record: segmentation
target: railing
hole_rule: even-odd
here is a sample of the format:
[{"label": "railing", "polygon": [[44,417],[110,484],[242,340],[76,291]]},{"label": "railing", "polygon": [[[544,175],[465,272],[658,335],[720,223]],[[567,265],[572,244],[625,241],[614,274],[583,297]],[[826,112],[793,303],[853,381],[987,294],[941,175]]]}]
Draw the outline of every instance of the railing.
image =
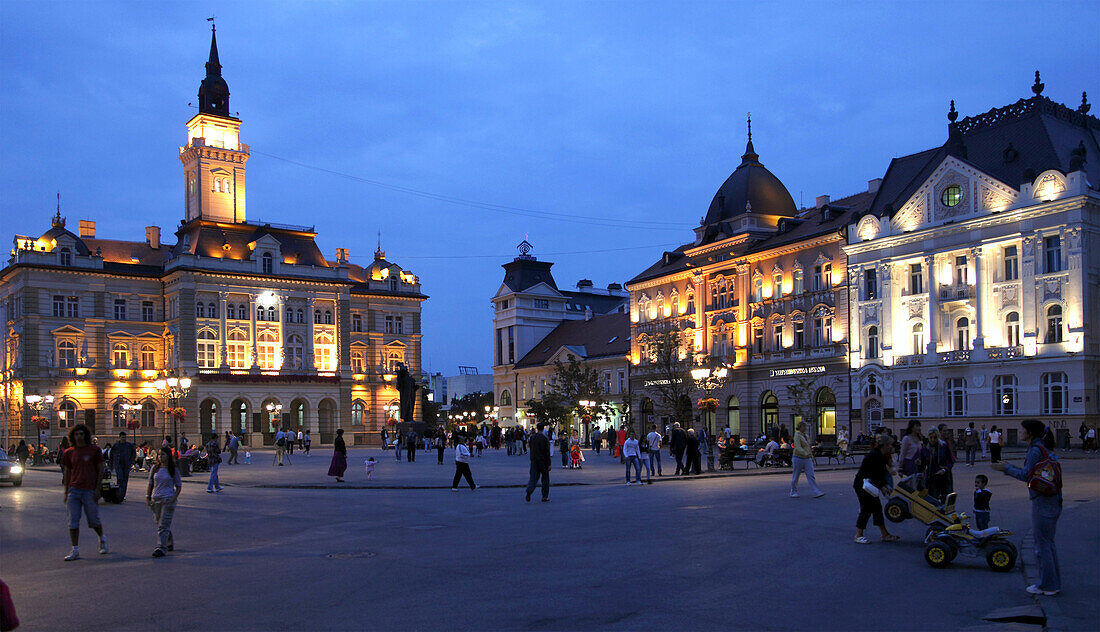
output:
[{"label": "railing", "polygon": [[1011,346],[1013,347],[995,348],[987,349],[988,358],[992,360],[1003,360],[1024,357],[1023,346]]},{"label": "railing", "polygon": [[958,350],[954,351],[943,352],[939,354],[939,359],[941,363],[948,363],[967,362],[970,358],[970,350]]},{"label": "railing", "polygon": [[894,361],[894,366],[918,366],[923,364],[925,355],[916,354],[912,355],[897,356]]},{"label": "railing", "polygon": [[953,285],[947,286],[941,285],[939,288],[939,299],[942,301],[965,300],[970,299],[974,297],[974,286],[964,284],[962,285]]}]

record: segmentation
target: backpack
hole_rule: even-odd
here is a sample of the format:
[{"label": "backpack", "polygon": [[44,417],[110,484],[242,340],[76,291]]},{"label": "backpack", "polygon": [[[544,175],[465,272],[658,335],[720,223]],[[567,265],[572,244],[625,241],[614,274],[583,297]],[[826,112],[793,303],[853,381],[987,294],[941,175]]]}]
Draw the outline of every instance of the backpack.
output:
[{"label": "backpack", "polygon": [[276,444],[277,446],[281,447],[285,446],[285,437],[281,437],[277,439]]},{"label": "backpack", "polygon": [[649,452],[650,446],[649,447],[648,435],[642,437],[640,441],[639,440],[640,452],[644,453]]},{"label": "backpack", "polygon": [[1029,471],[1027,482],[1030,489],[1043,496],[1054,496],[1062,491],[1062,474],[1060,464],[1050,454],[1045,447],[1040,446],[1042,453],[1042,459]]}]

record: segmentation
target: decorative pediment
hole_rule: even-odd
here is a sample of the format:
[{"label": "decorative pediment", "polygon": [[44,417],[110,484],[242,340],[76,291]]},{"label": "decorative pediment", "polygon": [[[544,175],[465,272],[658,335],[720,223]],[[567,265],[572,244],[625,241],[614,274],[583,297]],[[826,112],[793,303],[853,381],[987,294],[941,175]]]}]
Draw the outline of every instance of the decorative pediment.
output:
[{"label": "decorative pediment", "polygon": [[[1015,189],[964,162],[949,155],[894,215],[891,222],[895,230],[905,232],[1004,210],[1016,204],[1020,193]],[[859,224],[857,235],[862,240],[874,238],[863,236],[862,229],[870,231],[869,224],[863,224],[866,219]]]},{"label": "decorative pediment", "polygon": [[399,340],[394,340],[384,346],[387,348],[404,348],[408,346]]},{"label": "decorative pediment", "polygon": [[50,332],[56,336],[81,336],[86,335],[84,331],[71,325],[65,325]]},{"label": "decorative pediment", "polygon": [[867,241],[872,240],[878,237],[880,233],[880,229],[878,219],[872,215],[868,215],[861,220],[858,224],[856,232],[856,237],[862,241]]},{"label": "decorative pediment", "polygon": [[269,233],[262,234],[262,236],[248,244],[249,248],[254,251],[258,249],[267,249],[278,250],[281,246],[281,242]]}]

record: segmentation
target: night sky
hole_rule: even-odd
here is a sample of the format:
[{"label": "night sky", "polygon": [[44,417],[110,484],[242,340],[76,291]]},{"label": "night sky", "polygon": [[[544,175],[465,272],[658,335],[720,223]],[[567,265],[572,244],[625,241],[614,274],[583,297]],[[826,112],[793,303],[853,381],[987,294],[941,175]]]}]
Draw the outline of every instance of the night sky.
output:
[{"label": "night sky", "polygon": [[719,3],[559,2],[545,3],[66,3],[0,2],[0,236],[47,231],[57,192],[72,229],[79,218],[97,221],[97,237],[142,240],[147,223],[172,231],[183,216],[183,179],[178,154],[208,55],[210,14],[216,14],[221,63],[231,91],[230,108],[243,119],[241,140],[253,148],[247,174],[248,219],[317,226],[319,245],[330,260],[338,247],[350,247],[354,263],[370,264],[379,230],[387,258],[418,274],[430,299],[424,306],[424,369],[455,375],[459,364],[490,368],[491,299],[519,242],[528,237],[564,289],[587,277],[599,287],[626,281],[673,247],[685,241],[745,149],[745,112],[752,111],[754,145],[763,163],[785,183],[796,202],[855,193],[883,174],[891,158],[938,145],[946,140],[948,100],[966,117],[1028,97],[1035,69],[1041,69],[1047,96],[1076,107],[1085,89],[1100,103],[1100,2]]}]

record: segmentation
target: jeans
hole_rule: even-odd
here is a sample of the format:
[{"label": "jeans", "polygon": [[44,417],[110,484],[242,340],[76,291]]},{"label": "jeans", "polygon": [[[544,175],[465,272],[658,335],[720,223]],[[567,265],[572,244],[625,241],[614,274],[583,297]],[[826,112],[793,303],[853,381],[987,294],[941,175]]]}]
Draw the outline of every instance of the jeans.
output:
[{"label": "jeans", "polygon": [[395,456],[397,461],[401,461],[402,450],[403,450],[402,446],[400,442],[395,443]]},{"label": "jeans", "polygon": [[965,449],[966,458],[965,456],[967,465],[974,465],[977,452],[977,446],[971,446],[967,445]]},{"label": "jeans", "polygon": [[[631,467],[634,467],[636,471],[636,479],[638,483],[641,483],[641,474],[643,466],[640,456],[632,455],[627,457],[626,466],[626,480],[629,484],[630,480]],[[649,477],[647,471],[647,480]]]},{"label": "jeans", "polygon": [[221,490],[220,482],[218,476],[218,470],[221,463],[212,463],[210,467],[210,474],[207,491]]},{"label": "jeans", "polygon": [[130,471],[130,467],[120,465],[116,467],[115,473],[118,486],[118,491],[121,498],[125,498]]},{"label": "jeans", "polygon": [[456,467],[452,483],[452,489],[457,489],[459,483],[462,477],[465,477],[472,491],[476,487],[472,478],[472,474],[468,463],[456,461],[455,465]]},{"label": "jeans", "polygon": [[174,496],[165,498],[154,498],[150,506],[157,526],[158,544],[156,548],[163,551],[174,545],[174,542],[171,530],[171,525],[176,505],[176,499]]},{"label": "jeans", "polygon": [[791,482],[790,490],[792,494],[797,493],[798,481],[804,472],[808,481],[812,492],[815,496],[823,493],[816,485],[813,462],[811,458],[794,456],[792,459],[793,471]]},{"label": "jeans", "polygon": [[977,530],[983,530],[988,528],[990,519],[990,511],[974,510],[974,516]]},{"label": "jeans", "polygon": [[540,465],[535,463],[531,463],[529,481],[525,492],[529,496],[533,493],[540,478],[542,483],[542,498],[548,498],[550,481],[549,480],[549,467]]},{"label": "jeans", "polygon": [[1046,591],[1061,591],[1061,586],[1059,564],[1056,547],[1054,542],[1058,517],[1062,510],[1062,500],[1060,496],[1056,497],[1040,496],[1032,499],[1032,518],[1034,541],[1040,574],[1039,588]]},{"label": "jeans", "polygon": [[656,471],[658,476],[662,475],[661,464],[661,456],[659,450],[651,449],[648,453],[648,474],[651,478],[654,473],[654,463],[656,463]]},{"label": "jeans", "polygon": [[67,504],[70,515],[69,530],[78,530],[82,509],[86,517],[87,524],[89,528],[101,527],[98,510],[98,504],[96,500],[94,491],[71,487],[69,490]]}]

